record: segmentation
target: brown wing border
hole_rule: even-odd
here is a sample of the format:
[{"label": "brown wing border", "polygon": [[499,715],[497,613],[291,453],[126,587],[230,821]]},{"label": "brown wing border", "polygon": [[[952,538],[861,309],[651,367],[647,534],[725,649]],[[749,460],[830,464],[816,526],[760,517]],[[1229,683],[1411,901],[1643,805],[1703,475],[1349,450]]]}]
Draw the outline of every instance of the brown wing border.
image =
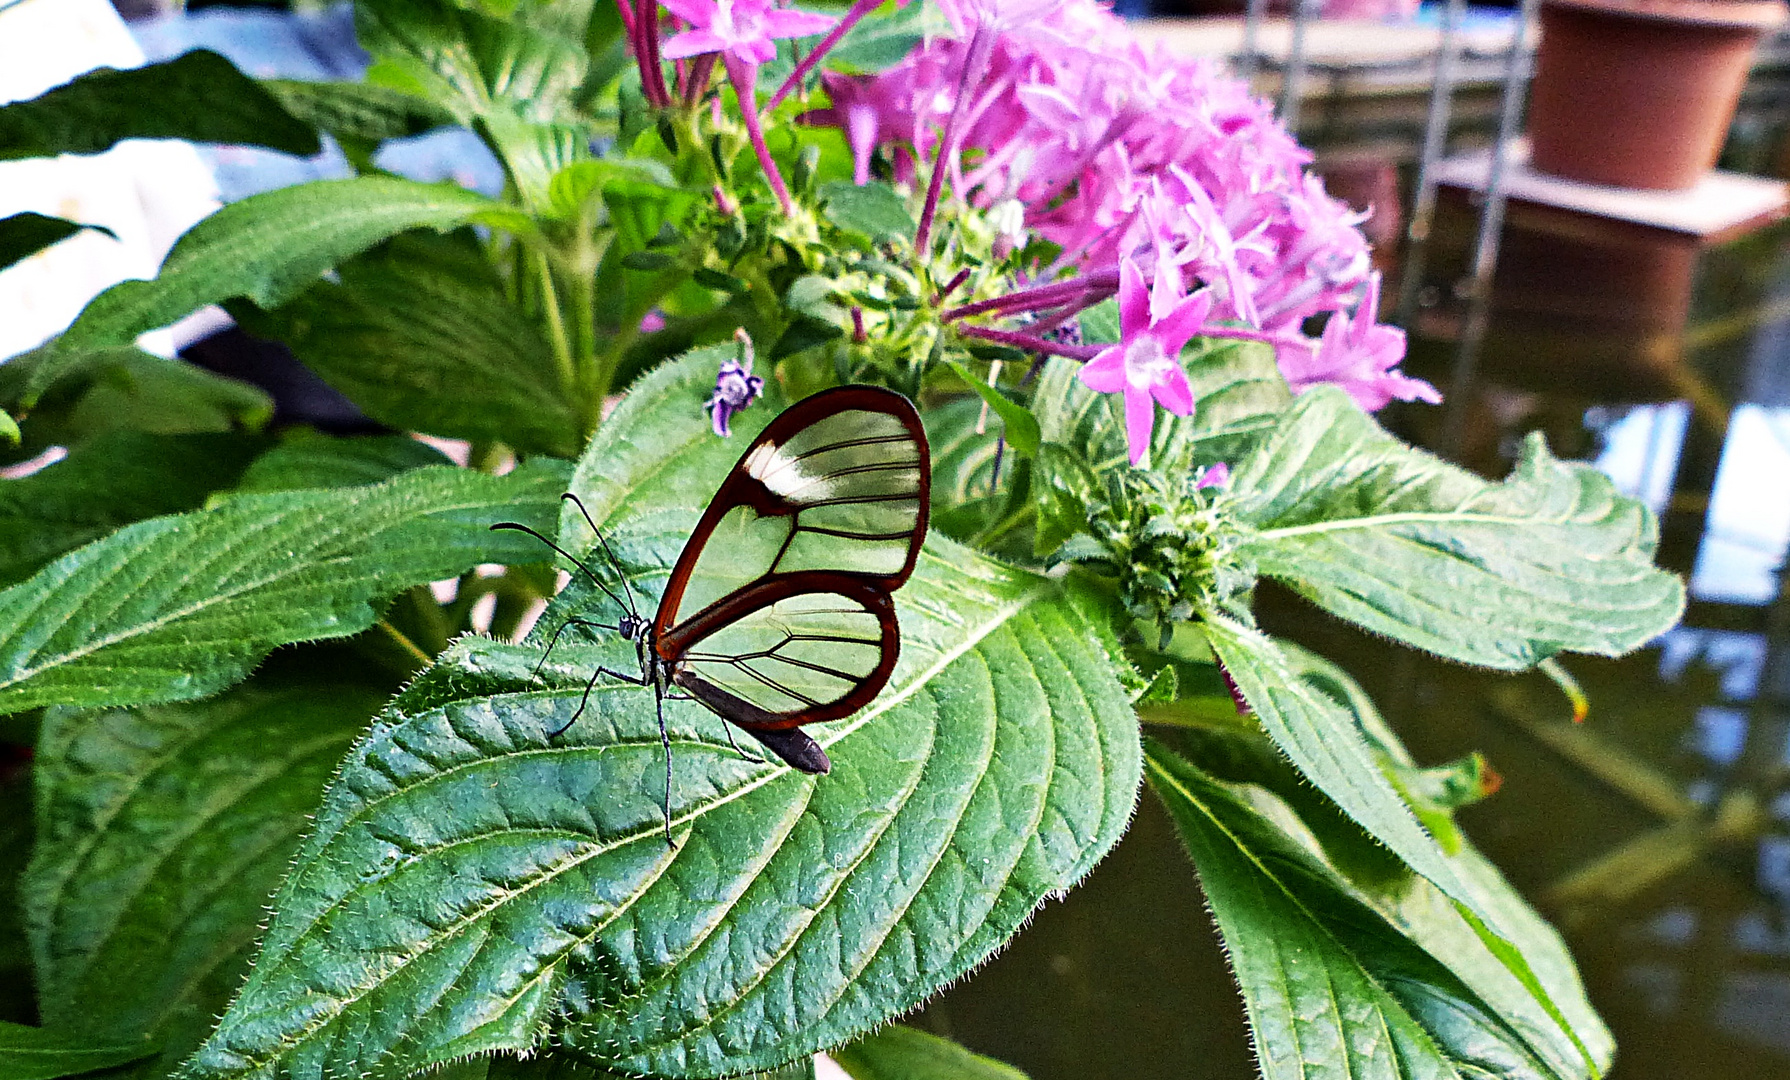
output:
[{"label": "brown wing border", "polygon": [[[825,574],[852,579],[891,592],[905,583],[912,574],[929,527],[931,466],[930,449],[917,409],[906,396],[882,387],[855,384],[823,390],[785,409],[750,443],[726,476],[684,546],[668,580],[654,619],[659,656],[670,661],[693,641],[684,630],[722,608],[730,609],[734,600],[774,582]],[[769,573],[723,597],[681,623],[675,630],[671,625],[699,556],[723,517],[736,506],[748,506],[763,516],[792,515],[798,510],[746,473],[745,463],[761,445],[786,443],[796,432],[830,415],[851,410],[878,411],[897,418],[913,437],[919,451],[919,515],[901,571],[891,575],[872,575],[846,571],[803,571]],[[673,648],[672,641],[684,641],[682,648]]]},{"label": "brown wing border", "polygon": [[[764,579],[730,594],[683,623],[656,643],[661,655],[673,663],[672,680],[725,719],[747,730],[784,730],[848,716],[871,702],[886,685],[899,658],[900,629],[890,592],[861,575],[824,571],[807,571]],[[846,696],[821,706],[784,714],[768,711],[711,683],[678,664],[678,659],[703,639],[735,621],[792,596],[832,593],[860,603],[879,620],[881,654],[878,663]]]}]

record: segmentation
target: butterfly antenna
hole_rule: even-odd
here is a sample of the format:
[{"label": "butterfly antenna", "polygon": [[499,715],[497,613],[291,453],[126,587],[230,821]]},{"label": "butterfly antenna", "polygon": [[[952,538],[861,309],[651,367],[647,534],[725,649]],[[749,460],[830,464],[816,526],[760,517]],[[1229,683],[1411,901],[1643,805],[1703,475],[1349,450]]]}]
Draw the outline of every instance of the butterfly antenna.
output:
[{"label": "butterfly antenna", "polygon": [[665,779],[662,809],[665,837],[668,847],[675,850],[676,845],[673,839],[670,822],[671,787],[672,783],[672,765],[670,740],[663,713],[663,692],[655,685],[655,694],[658,717],[659,732],[665,757]]},{"label": "butterfly antenna", "polygon": [[492,531],[506,530],[523,532],[535,538],[575,564],[608,596],[619,606],[633,614],[632,609],[591,570],[587,564],[532,528],[519,523],[503,522],[490,525]]},{"label": "butterfly antenna", "polygon": [[561,500],[569,500],[578,508],[590,527],[596,539],[602,546],[611,564],[628,595],[630,614],[639,617],[639,609],[635,604],[627,576],[602,532],[595,524],[593,519],[579,497],[574,492],[564,492]]}]

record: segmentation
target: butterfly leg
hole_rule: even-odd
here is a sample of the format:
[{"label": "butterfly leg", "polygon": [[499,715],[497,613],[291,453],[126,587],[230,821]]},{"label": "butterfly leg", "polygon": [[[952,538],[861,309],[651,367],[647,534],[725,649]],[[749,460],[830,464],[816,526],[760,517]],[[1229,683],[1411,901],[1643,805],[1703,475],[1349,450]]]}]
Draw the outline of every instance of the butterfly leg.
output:
[{"label": "butterfly leg", "polygon": [[668,847],[675,849],[676,846],[671,832],[670,817],[671,790],[673,777],[670,740],[663,713],[663,704],[664,696],[661,690],[656,695],[659,731],[665,758],[665,778],[662,808],[665,836]]},{"label": "butterfly leg", "polygon": [[557,738],[575,724],[587,707],[590,696],[599,677],[606,675],[625,683],[638,686],[648,685],[648,681],[643,678],[629,675],[604,667],[596,667],[586,686],[578,708],[568,722],[548,734],[549,740]]},{"label": "butterfly leg", "polygon": [[733,732],[733,726],[724,721],[723,725],[729,744],[739,757],[754,764],[765,764],[765,759],[745,752],[736,741]]},{"label": "butterfly leg", "polygon": [[541,671],[560,637],[567,628],[575,624],[582,628],[604,630],[618,632],[618,628],[612,625],[600,623],[575,617],[571,617],[561,624],[550,637],[548,646],[534,669],[533,678],[538,679]]}]

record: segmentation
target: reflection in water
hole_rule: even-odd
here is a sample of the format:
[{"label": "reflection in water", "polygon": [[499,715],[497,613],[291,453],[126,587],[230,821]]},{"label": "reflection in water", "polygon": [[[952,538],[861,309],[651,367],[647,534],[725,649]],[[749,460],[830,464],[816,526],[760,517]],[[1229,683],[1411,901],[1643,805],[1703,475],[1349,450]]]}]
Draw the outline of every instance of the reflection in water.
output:
[{"label": "reflection in water", "polygon": [[1702,545],[1690,580],[1691,593],[1698,599],[1741,604],[1767,604],[1777,595],[1777,576],[1790,543],[1790,408],[1746,403],[1734,409],[1711,496]]},{"label": "reflection in water", "polygon": [[[1503,475],[1524,431],[1541,428],[1558,454],[1590,461],[1661,515],[1661,563],[1691,579],[1692,601],[1683,626],[1625,660],[1567,659],[1593,702],[1589,721],[1574,727],[1557,690],[1545,678],[1478,672],[1385,647],[1269,585],[1261,593],[1262,623],[1342,663],[1363,683],[1420,760],[1434,764],[1481,749],[1507,781],[1498,795],[1461,813],[1465,828],[1519,889],[1566,932],[1593,998],[1621,1045],[1612,1080],[1790,1078],[1790,598],[1782,571],[1790,541],[1790,223],[1687,255],[1682,241],[1607,234],[1595,223],[1529,219],[1515,208],[1493,294],[1488,338],[1473,379],[1445,408],[1462,411],[1457,459],[1489,475]],[[915,1021],[1022,1066],[1037,1080],[1233,1078],[1252,1075],[1237,998],[1179,845],[1147,794],[1135,830],[1084,887],[1045,909],[1002,958],[927,1008]],[[1438,299],[1413,326],[1411,370],[1443,386],[1464,311],[1450,285],[1464,275],[1470,216],[1439,216],[1423,292]],[[1443,411],[1410,407],[1381,417],[1404,437],[1435,448],[1442,441]]]}]

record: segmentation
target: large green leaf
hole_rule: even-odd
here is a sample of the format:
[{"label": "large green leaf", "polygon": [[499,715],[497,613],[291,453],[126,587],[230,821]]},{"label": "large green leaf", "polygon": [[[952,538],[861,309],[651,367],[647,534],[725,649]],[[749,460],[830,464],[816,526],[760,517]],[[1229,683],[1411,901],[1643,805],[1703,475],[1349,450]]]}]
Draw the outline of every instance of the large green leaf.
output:
[{"label": "large green leaf", "polygon": [[250,493],[361,486],[386,481],[406,471],[431,465],[448,465],[452,462],[440,451],[416,439],[401,435],[333,437],[300,428],[279,446],[258,457],[247,469],[234,490],[238,493]]},{"label": "large green leaf", "polygon": [[830,1052],[830,1056],[855,1080],[1025,1080],[1025,1074],[1009,1065],[972,1052],[953,1042],[897,1023]]},{"label": "large green leaf", "polygon": [[255,145],[308,157],[322,150],[316,131],[283,108],[277,99],[215,52],[196,50],[167,61],[129,70],[97,69],[34,99],[0,107],[0,160],[103,152],[125,138],[154,138]]},{"label": "large green leaf", "polygon": [[1439,959],[1406,936],[1317,854],[1313,842],[1297,843],[1301,827],[1288,806],[1258,787],[1227,788],[1157,743],[1148,747],[1148,776],[1187,845],[1223,936],[1233,971],[1241,987],[1265,1079],[1335,1077],[1356,1080],[1499,1077],[1505,1080],[1562,1080],[1595,1075],[1568,1043],[1559,1055],[1559,1037],[1536,1038],[1500,1012]]},{"label": "large green leaf", "polygon": [[502,283],[475,244],[463,238],[410,233],[340,266],[338,282],[319,282],[291,302],[268,313],[243,304],[231,307],[251,333],[282,340],[305,363],[372,417],[397,428],[471,440],[502,441],[522,451],[573,457],[582,444],[579,419],[556,366],[552,351],[533,321],[507,300]]},{"label": "large green leaf", "polygon": [[282,644],[351,635],[374,624],[376,602],[409,587],[455,575],[484,562],[534,562],[539,554],[515,533],[490,533],[488,525],[506,519],[545,525],[564,482],[563,470],[541,462],[501,478],[445,467],[419,469],[384,483],[361,488],[238,496],[211,510],[141,521],[58,559],[31,578],[0,593],[0,713],[53,704],[93,707],[187,700],[209,695],[241,679],[265,654]]},{"label": "large green leaf", "polygon": [[25,433],[28,453],[56,445],[71,446],[110,431],[131,431],[168,435],[258,429],[272,417],[273,400],[257,386],[215,374],[186,361],[162,357],[131,346],[62,351],[52,342],[0,364],[0,404],[30,418]]},{"label": "large green leaf", "polygon": [[145,1040],[115,1041],[108,1044],[98,1043],[78,1032],[54,1028],[33,1027],[9,1022],[0,1022],[0,1080],[48,1080],[111,1068],[144,1058],[155,1052],[155,1045]]},{"label": "large green leaf", "polygon": [[93,230],[117,238],[111,230],[103,226],[91,225],[31,212],[23,212],[0,219],[0,270],[3,270],[84,230]]},{"label": "large green leaf", "polygon": [[[471,1052],[531,1047],[544,1035],[621,1073],[705,1078],[776,1066],[875,1028],[974,967],[1010,936],[1045,896],[1074,884],[1115,841],[1131,813],[1140,768],[1138,740],[1101,602],[1072,583],[1003,568],[935,537],[898,598],[902,658],[883,696],[855,716],[811,729],[832,755],[833,772],[818,778],[731,751],[722,721],[689,701],[667,701],[664,714],[674,749],[670,848],[660,822],[664,762],[650,690],[599,678],[582,715],[558,740],[547,735],[577,715],[592,665],[634,665],[631,644],[558,645],[543,684],[529,681],[544,637],[580,603],[563,595],[526,646],[462,640],[410,689],[345,763],[289,878],[249,984],[188,1068],[189,1077],[396,1075]],[[573,482],[644,596],[653,595],[723,473],[781,403],[776,396],[734,418],[735,438],[716,439],[702,415],[717,349],[647,375],[603,426]],[[561,541],[586,549],[589,533],[577,516]]]},{"label": "large green leaf", "polygon": [[449,110],[467,125],[500,112],[537,122],[574,118],[567,113],[571,96],[583,82],[587,61],[580,42],[550,30],[480,13],[447,0],[362,0],[355,8],[357,39],[378,59],[372,78],[402,88]]},{"label": "large green leaf", "polygon": [[337,138],[374,143],[415,136],[454,122],[452,113],[412,94],[363,82],[349,82],[294,80],[266,80],[260,85],[280,101],[287,111]]},{"label": "large green leaf", "polygon": [[1538,435],[1530,436],[1513,476],[1497,485],[1395,440],[1336,388],[1320,388],[1303,395],[1277,428],[1232,474],[1238,515],[1259,531],[1240,550],[1266,576],[1280,579],[1330,612],[1381,634],[1458,661],[1511,670],[1525,669],[1563,650],[1613,656],[1636,649],[1675,623],[1684,603],[1682,583],[1652,565],[1658,524],[1642,503],[1618,494],[1607,477],[1588,466],[1558,462]]},{"label": "large green leaf", "polygon": [[302,831],[340,757],[387,697],[385,687],[358,684],[333,670],[328,676],[265,678],[206,702],[105,711],[49,710],[44,723],[35,764],[39,825],[38,845],[21,887],[38,974],[41,1014],[51,1026],[85,1032],[94,1044],[139,1042],[152,1033],[163,1051],[156,1076],[165,1076],[204,1036],[242,977],[270,895],[286,872]]},{"label": "large green leaf", "polygon": [[1567,1017],[1519,944],[1523,939],[1509,909],[1463,877],[1390,784],[1354,716],[1303,676],[1302,670],[1269,637],[1222,617],[1211,617],[1202,625],[1211,647],[1269,736],[1299,771],[1349,817],[1440,890],[1496,959],[1518,980],[1549,1018],[1567,1034],[1588,1064],[1594,1056],[1570,1026]]},{"label": "large green leaf", "polygon": [[201,507],[211,492],[234,485],[254,455],[267,445],[263,439],[233,435],[158,436],[118,430],[76,447],[66,459],[22,479],[0,482],[0,585],[10,585],[30,575],[52,559],[132,522]]},{"label": "large green leaf", "polygon": [[242,296],[267,309],[280,305],[316,282],[324,272],[378,242],[406,229],[428,227],[446,231],[487,215],[503,221],[510,212],[503,205],[449,184],[425,184],[388,176],[373,176],[335,181],[322,181],[273,190],[230,204],[190,229],[172,248],[155,280],[123,282],[99,294],[55,344],[62,354],[133,343],[138,335],[174,322],[202,306]]}]

